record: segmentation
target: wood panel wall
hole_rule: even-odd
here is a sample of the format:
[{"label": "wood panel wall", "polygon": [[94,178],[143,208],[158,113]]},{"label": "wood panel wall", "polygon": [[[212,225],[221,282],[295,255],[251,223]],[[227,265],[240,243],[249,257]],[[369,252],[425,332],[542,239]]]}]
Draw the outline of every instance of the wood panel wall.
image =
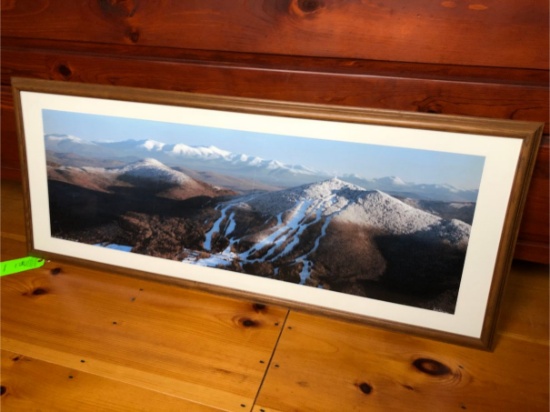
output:
[{"label": "wood panel wall", "polygon": [[517,258],[548,263],[548,226],[549,149],[548,138],[549,95],[548,0],[407,0],[199,0],[174,1],[166,0],[2,0],[2,177],[19,179],[20,169],[17,151],[10,78],[17,76],[239,96],[424,112],[538,121],[546,122],[545,135],[539,154],[516,252]]}]

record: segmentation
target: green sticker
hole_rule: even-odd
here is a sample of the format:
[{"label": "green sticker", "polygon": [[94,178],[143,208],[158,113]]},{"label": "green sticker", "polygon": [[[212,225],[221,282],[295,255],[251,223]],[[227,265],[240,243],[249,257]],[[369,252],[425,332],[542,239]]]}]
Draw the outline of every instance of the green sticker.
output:
[{"label": "green sticker", "polygon": [[0,276],[3,276],[25,271],[33,269],[38,268],[44,265],[45,260],[41,258],[31,257],[26,257],[24,258],[16,259],[3,262],[0,262],[1,268]]}]

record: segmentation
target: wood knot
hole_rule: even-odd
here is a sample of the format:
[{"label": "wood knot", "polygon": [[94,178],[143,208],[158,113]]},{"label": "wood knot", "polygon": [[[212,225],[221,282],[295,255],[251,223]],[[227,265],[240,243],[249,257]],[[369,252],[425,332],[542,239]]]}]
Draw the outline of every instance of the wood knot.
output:
[{"label": "wood knot", "polygon": [[0,396],[4,395],[7,392],[7,388],[3,385],[1,385],[0,388]]},{"label": "wood knot", "polygon": [[373,389],[371,385],[365,382],[363,382],[357,385],[361,392],[368,395],[369,393],[370,395]]},{"label": "wood knot", "polygon": [[243,326],[247,328],[250,328],[259,326],[259,322],[256,321],[249,318],[242,318],[239,323]]},{"label": "wood knot", "polygon": [[41,295],[43,295],[47,293],[47,290],[43,288],[37,288],[33,290],[32,294],[36,296]]},{"label": "wood knot", "polygon": [[257,313],[264,313],[267,311],[267,307],[265,304],[259,303],[254,303],[252,306],[253,310]]},{"label": "wood knot", "polygon": [[57,268],[53,268],[50,270],[50,274],[54,276],[55,276],[61,273],[62,271],[63,270],[59,267],[55,267]]},{"label": "wood knot", "polygon": [[302,12],[306,13],[310,13],[314,12],[319,9],[323,6],[322,2],[318,0],[297,0],[297,6]]},{"label": "wood knot", "polygon": [[23,293],[24,296],[39,296],[44,295],[48,293],[47,289],[40,287],[38,287],[34,289],[30,292],[31,293],[27,292]]},{"label": "wood knot", "polygon": [[417,111],[425,113],[429,113],[440,114],[444,112],[444,108],[442,103],[438,99],[434,97],[428,97],[420,101],[416,101],[413,103],[417,106]]},{"label": "wood knot", "polygon": [[98,0],[99,7],[100,7],[104,14],[120,18],[128,18],[133,17],[137,9],[139,4],[139,0]]},{"label": "wood knot", "polygon": [[443,113],[443,109],[442,105],[434,102],[424,105],[419,105],[418,108],[419,111],[424,113],[439,114]]},{"label": "wood knot", "polygon": [[292,14],[302,17],[311,16],[318,12],[325,6],[322,0],[293,0],[290,6],[290,10]]},{"label": "wood knot", "polygon": [[449,367],[442,363],[438,361],[432,359],[424,358],[419,358],[414,360],[412,364],[417,369],[422,372],[432,376],[442,376],[447,375],[452,373],[452,371]]},{"label": "wood knot", "polygon": [[59,74],[63,77],[67,79],[71,77],[72,75],[72,71],[68,65],[62,63],[57,66],[57,70]]},{"label": "wood knot", "polygon": [[136,43],[139,41],[140,37],[140,32],[138,29],[134,28],[129,28],[127,31],[127,35],[130,40],[132,43]]}]

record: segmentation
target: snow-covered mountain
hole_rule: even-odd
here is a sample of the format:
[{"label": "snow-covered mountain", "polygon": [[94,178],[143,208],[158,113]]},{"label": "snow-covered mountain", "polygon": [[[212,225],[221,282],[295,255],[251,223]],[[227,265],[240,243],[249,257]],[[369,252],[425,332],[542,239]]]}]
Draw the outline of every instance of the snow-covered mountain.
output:
[{"label": "snow-covered mountain", "polygon": [[[268,186],[276,188],[286,188],[323,181],[333,176],[325,172],[313,170],[300,165],[287,165],[275,159],[264,159],[242,153],[234,153],[212,146],[190,146],[182,143],[174,144],[167,144],[154,140],[130,140],[115,142],[91,142],[73,136],[54,134],[45,135],[46,150],[54,153],[71,154],[87,158],[120,160],[126,162],[139,160],[145,158],[152,158],[170,167],[179,167],[198,172],[210,172],[214,175],[225,175],[236,179],[257,181],[260,186]],[[367,190],[379,190],[389,194],[403,197],[450,202],[476,202],[478,190],[461,190],[450,185],[420,184],[407,182],[396,176],[370,179],[354,175],[343,175],[341,179]],[[215,186],[216,181],[204,180]],[[80,165],[77,160],[73,159],[73,163]]]},{"label": "snow-covered mountain", "polygon": [[123,166],[110,168],[85,166],[80,167],[70,166],[49,166],[48,171],[49,179],[73,184],[85,188],[105,192],[111,192],[116,187],[128,185],[157,192],[160,196],[178,199],[188,198],[194,196],[216,196],[235,193],[227,190],[210,185],[192,178],[184,173],[173,169],[152,158],[146,158]]},{"label": "snow-covered mountain", "polygon": [[205,234],[201,252],[185,249],[186,256],[183,261],[191,264],[234,270],[265,277],[366,296],[375,296],[400,302],[401,297],[389,297],[383,293],[379,295],[367,288],[377,282],[390,282],[395,291],[413,290],[421,296],[418,300],[404,299],[409,304],[452,313],[456,301],[453,297],[460,282],[461,268],[470,234],[470,226],[458,220],[446,220],[408,205],[381,191],[369,191],[336,178],[317,183],[270,193],[241,196],[217,205],[218,215],[206,224],[210,228]]},{"label": "snow-covered mountain", "polygon": [[[420,244],[429,245],[441,244],[462,252],[466,249],[470,233],[470,225],[457,220],[446,220],[408,205],[381,191],[369,191],[336,178],[317,183],[280,191],[239,197],[218,205],[219,215],[215,221],[210,222],[211,228],[206,234],[203,249],[211,254],[201,258],[192,253],[185,261],[201,265],[218,267],[231,266],[238,262],[243,266],[267,263],[275,268],[275,272],[286,266],[300,267],[300,283],[311,282],[310,277],[314,270],[320,271],[319,260],[332,259],[318,250],[324,242],[341,244],[343,253],[356,262],[376,260],[383,262],[377,247],[372,245],[378,236],[399,238],[406,237],[414,239]],[[375,280],[383,273],[384,264],[364,263],[379,269],[355,273],[353,277]],[[352,246],[356,237],[356,243],[367,242],[368,247]]]},{"label": "snow-covered mountain", "polygon": [[80,145],[93,146],[97,145],[94,143],[78,137],[70,135],[58,134],[49,134],[45,136],[46,146],[47,149],[55,149],[59,151],[72,151],[75,147],[79,147]]},{"label": "snow-covered mountain", "polygon": [[189,146],[181,143],[175,144],[167,144],[153,140],[129,140],[117,142],[91,142],[66,135],[50,134],[45,136],[46,150],[56,153],[71,153],[86,157],[121,159],[134,161],[144,158],[153,158],[169,166],[178,166],[199,171],[207,171],[220,174],[227,174],[236,178],[244,178],[257,180],[264,184],[281,187],[282,183],[286,187],[313,182],[319,180],[319,173],[300,165],[288,165],[273,159],[266,159],[241,153],[234,153],[212,146]]},{"label": "snow-covered mountain", "polygon": [[460,189],[448,184],[421,184],[406,182],[399,177],[395,176],[385,177],[381,178],[367,179],[354,175],[345,175],[340,178],[369,190],[380,190],[393,195],[415,199],[432,200],[450,202],[477,202],[478,190],[470,190]]},{"label": "snow-covered mountain", "polygon": [[231,201],[225,204],[224,208],[237,213],[238,210],[255,211],[277,219],[277,226],[286,227],[290,231],[300,231],[299,224],[311,224],[322,219],[332,220],[372,228],[387,234],[397,235],[418,234],[457,246],[463,246],[467,243],[470,232],[470,225],[456,220],[449,221],[409,205],[379,190],[370,191],[336,178],[321,182],[275,192],[259,194]]},{"label": "snow-covered mountain", "polygon": [[98,175],[120,178],[131,178],[158,183],[163,183],[177,185],[185,184],[193,179],[183,173],[170,168],[155,159],[147,158],[124,166],[108,168],[84,166],[83,167],[67,166],[62,166],[52,169],[59,173],[66,174],[86,174],[90,176],[94,175]]},{"label": "snow-covered mountain", "polygon": [[188,183],[192,181],[190,177],[183,173],[170,168],[157,160],[152,158],[147,158],[120,168],[105,169],[105,173],[115,173],[125,177],[141,179],[157,182],[161,181],[168,184],[181,185]]}]

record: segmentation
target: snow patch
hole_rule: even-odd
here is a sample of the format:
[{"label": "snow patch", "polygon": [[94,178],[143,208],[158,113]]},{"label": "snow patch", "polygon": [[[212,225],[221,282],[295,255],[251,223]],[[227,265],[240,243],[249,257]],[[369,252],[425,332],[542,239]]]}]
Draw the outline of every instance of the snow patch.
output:
[{"label": "snow patch", "polygon": [[145,140],[140,146],[149,151],[161,151],[165,145],[166,144],[157,141],[151,140]]},{"label": "snow patch", "polygon": [[182,184],[186,182],[191,181],[190,177],[183,173],[172,169],[157,160],[152,158],[148,158],[128,165],[121,168],[110,169],[114,172],[123,175],[141,178],[149,180],[161,181],[174,184]]},{"label": "snow patch", "polygon": [[115,250],[126,252],[131,252],[134,246],[115,244],[103,244],[99,243],[94,245],[97,246]]},{"label": "snow patch", "polygon": [[355,203],[351,204],[343,211],[339,215],[337,219],[343,221],[354,223],[359,225],[375,227],[391,233],[400,235],[413,233],[418,231],[425,230],[432,225],[437,224],[441,219],[433,215],[410,206],[380,191],[369,192],[358,199]]},{"label": "snow patch", "polygon": [[94,142],[77,137],[72,135],[60,134],[49,134],[45,136],[45,138],[47,143],[50,142],[58,145],[64,143],[69,143],[87,145],[95,146]]},{"label": "snow patch", "polygon": [[[175,154],[189,156],[187,157],[208,159],[227,158],[232,153],[218,148],[214,146],[189,146],[181,143],[179,144],[175,144],[170,147],[170,152]],[[169,146],[165,147],[169,148]]]}]

